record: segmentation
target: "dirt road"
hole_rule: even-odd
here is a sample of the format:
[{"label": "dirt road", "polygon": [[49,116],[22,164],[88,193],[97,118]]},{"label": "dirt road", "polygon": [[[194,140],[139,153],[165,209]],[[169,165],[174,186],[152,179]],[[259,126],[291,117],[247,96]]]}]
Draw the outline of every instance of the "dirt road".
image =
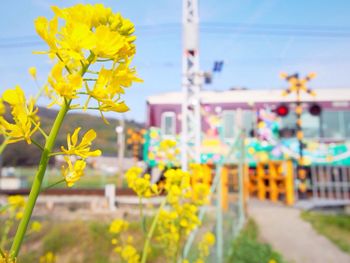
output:
[{"label": "dirt road", "polygon": [[279,205],[252,200],[249,204],[249,212],[251,217],[253,217],[259,226],[260,233],[263,240],[272,245],[274,249],[281,253],[288,262],[301,263],[350,263],[350,255],[343,252],[327,239],[316,232],[308,222],[303,221],[300,217],[300,210]]}]

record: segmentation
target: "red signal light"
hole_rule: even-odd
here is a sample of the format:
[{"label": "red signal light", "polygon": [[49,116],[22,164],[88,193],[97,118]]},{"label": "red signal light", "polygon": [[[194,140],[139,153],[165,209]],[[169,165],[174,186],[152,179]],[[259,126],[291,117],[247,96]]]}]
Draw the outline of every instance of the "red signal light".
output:
[{"label": "red signal light", "polygon": [[287,105],[282,104],[278,106],[275,111],[278,116],[283,117],[287,116],[289,112],[289,109]]},{"label": "red signal light", "polygon": [[316,104],[312,104],[309,108],[309,113],[314,116],[319,116],[321,114],[322,110],[321,106],[315,103]]}]

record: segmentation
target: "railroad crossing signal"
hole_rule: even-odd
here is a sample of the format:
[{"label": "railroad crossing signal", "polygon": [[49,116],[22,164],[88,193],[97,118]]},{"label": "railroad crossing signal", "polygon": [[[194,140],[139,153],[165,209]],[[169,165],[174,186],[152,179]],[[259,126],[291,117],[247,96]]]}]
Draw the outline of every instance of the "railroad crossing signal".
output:
[{"label": "railroad crossing signal", "polygon": [[302,105],[301,96],[301,92],[306,92],[312,96],[316,96],[315,92],[307,87],[307,83],[312,79],[316,77],[315,73],[308,74],[305,78],[301,79],[298,73],[291,75],[284,73],[279,74],[283,79],[287,80],[290,85],[282,94],[284,96],[294,93],[296,94],[296,102],[295,113],[297,118],[296,123],[296,136],[298,140],[299,144],[298,176],[300,180],[299,190],[302,194],[306,194],[307,189],[306,184],[306,170],[304,166],[304,162],[303,151],[304,146],[303,139],[304,137],[302,129],[302,122],[301,118],[303,110]]}]

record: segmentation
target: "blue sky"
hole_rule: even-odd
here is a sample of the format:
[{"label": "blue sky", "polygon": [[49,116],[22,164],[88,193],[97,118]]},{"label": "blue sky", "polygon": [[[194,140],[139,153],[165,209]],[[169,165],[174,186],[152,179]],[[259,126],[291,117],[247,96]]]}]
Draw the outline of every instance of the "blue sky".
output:
[{"label": "blue sky", "polygon": [[[3,1],[0,13],[0,92],[19,83],[29,95],[35,86],[27,73],[28,66],[37,66],[41,82],[43,83],[51,66],[46,56],[32,54],[32,50],[44,50],[46,45],[37,45],[39,38],[35,36],[33,21],[38,16],[53,17],[49,5],[68,6],[79,2],[92,3],[101,2],[120,12],[135,23],[138,49],[134,62],[140,76],[144,79],[144,83],[135,85],[127,91],[125,98],[132,110],[126,114],[127,118],[133,118],[139,121],[144,121],[146,96],[163,92],[181,90],[181,24],[182,0],[173,0],[75,1],[71,0],[61,1],[24,0],[22,1]],[[201,70],[210,70],[215,60],[225,60],[223,71],[215,77],[213,84],[203,88],[221,90],[236,86],[242,86],[253,89],[264,88],[282,88],[287,85],[277,75],[282,71],[290,73],[299,72],[303,75],[313,70],[319,74],[312,82],[312,88],[349,88],[350,58],[350,37],[339,38],[319,37],[304,37],[297,34],[289,34],[282,36],[274,36],[266,33],[250,35],[245,33],[246,29],[225,32],[225,30],[200,32]],[[285,25],[318,28],[341,28],[350,33],[350,1],[344,0],[305,0],[200,0],[200,21],[204,24],[222,23],[227,24],[246,24],[252,29],[260,25]],[[23,36],[29,36],[28,40],[35,44],[21,45]],[[7,44],[18,43],[19,47]]]}]

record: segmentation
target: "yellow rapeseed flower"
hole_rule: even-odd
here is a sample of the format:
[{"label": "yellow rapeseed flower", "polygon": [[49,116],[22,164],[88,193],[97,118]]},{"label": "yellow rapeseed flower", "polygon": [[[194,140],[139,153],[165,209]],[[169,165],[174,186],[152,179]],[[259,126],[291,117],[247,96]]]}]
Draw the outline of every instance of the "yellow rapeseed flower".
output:
[{"label": "yellow rapeseed flower", "polygon": [[3,101],[8,103],[11,108],[11,114],[13,118],[14,123],[11,123],[1,116],[0,117],[0,128],[1,132],[8,138],[7,143],[12,143],[23,140],[26,140],[29,145],[31,142],[31,137],[38,128],[40,124],[37,114],[38,109],[35,106],[35,100],[31,98],[27,101],[24,94],[23,90],[18,86],[16,86],[15,89],[9,89],[4,92],[2,97]]},{"label": "yellow rapeseed flower", "polygon": [[79,73],[75,73],[64,75],[63,72],[65,67],[64,63],[60,62],[58,62],[52,69],[49,77],[48,80],[51,86],[58,95],[64,98],[69,99],[77,98],[77,92],[82,86],[82,78]]},{"label": "yellow rapeseed flower", "polygon": [[35,28],[39,36],[47,43],[51,50],[48,52],[54,53],[58,50],[56,42],[58,40],[56,39],[56,35],[58,32],[58,21],[57,17],[54,17],[50,22],[47,18],[43,17],[38,17],[35,21]]},{"label": "yellow rapeseed flower", "polygon": [[25,203],[25,198],[23,196],[17,195],[12,195],[14,196],[9,196],[7,199],[7,201],[11,208],[15,209],[22,208],[24,207]]},{"label": "yellow rapeseed flower", "polygon": [[198,262],[198,260],[202,260],[199,262],[204,262],[204,259],[209,256],[210,252],[210,248],[215,244],[215,238],[214,234],[210,232],[206,232],[198,244],[199,256],[199,257],[196,262]]},{"label": "yellow rapeseed flower", "polygon": [[121,253],[120,253],[123,260],[124,260],[128,263],[139,263],[140,261],[140,256],[137,251],[136,248],[131,245],[128,244],[123,247]]},{"label": "yellow rapeseed flower", "polygon": [[82,138],[80,143],[78,145],[78,138],[81,128],[79,127],[80,128],[76,128],[72,135],[72,137],[69,133],[67,136],[67,149],[61,145],[61,149],[64,154],[69,155],[75,155],[79,156],[83,158],[99,156],[101,155],[101,151],[99,150],[90,151],[90,147],[92,143],[92,142],[96,137],[96,132],[92,129],[85,133]]},{"label": "yellow rapeseed flower", "polygon": [[54,253],[50,251],[48,252],[44,255],[40,257],[39,263],[54,263],[56,262],[56,258],[54,254],[52,254]]},{"label": "yellow rapeseed flower", "polygon": [[66,166],[62,166],[62,174],[65,180],[68,187],[72,187],[76,181],[77,182],[84,174],[84,170],[86,166],[86,162],[83,160],[78,160],[73,164],[69,157],[65,156],[64,158],[65,158],[67,164],[67,168]]},{"label": "yellow rapeseed flower", "polygon": [[42,224],[38,221],[33,221],[30,228],[32,232],[40,232],[42,228]]},{"label": "yellow rapeseed flower", "polygon": [[0,116],[4,115],[6,111],[6,107],[4,103],[3,104],[3,99],[0,98]]},{"label": "yellow rapeseed flower", "polygon": [[28,70],[29,73],[35,80],[37,76],[37,72],[36,67],[30,67]]},{"label": "yellow rapeseed flower", "polygon": [[115,234],[119,234],[124,231],[128,229],[129,225],[130,224],[126,221],[121,219],[115,219],[111,224],[109,230],[110,233]]},{"label": "yellow rapeseed flower", "polygon": [[138,167],[131,167],[127,172],[125,176],[129,188],[130,188],[135,191],[136,194],[140,197],[150,197],[158,193],[158,188],[156,184],[152,184],[150,180],[151,180],[151,176],[148,174],[146,174],[142,177],[141,178],[142,169]]}]

